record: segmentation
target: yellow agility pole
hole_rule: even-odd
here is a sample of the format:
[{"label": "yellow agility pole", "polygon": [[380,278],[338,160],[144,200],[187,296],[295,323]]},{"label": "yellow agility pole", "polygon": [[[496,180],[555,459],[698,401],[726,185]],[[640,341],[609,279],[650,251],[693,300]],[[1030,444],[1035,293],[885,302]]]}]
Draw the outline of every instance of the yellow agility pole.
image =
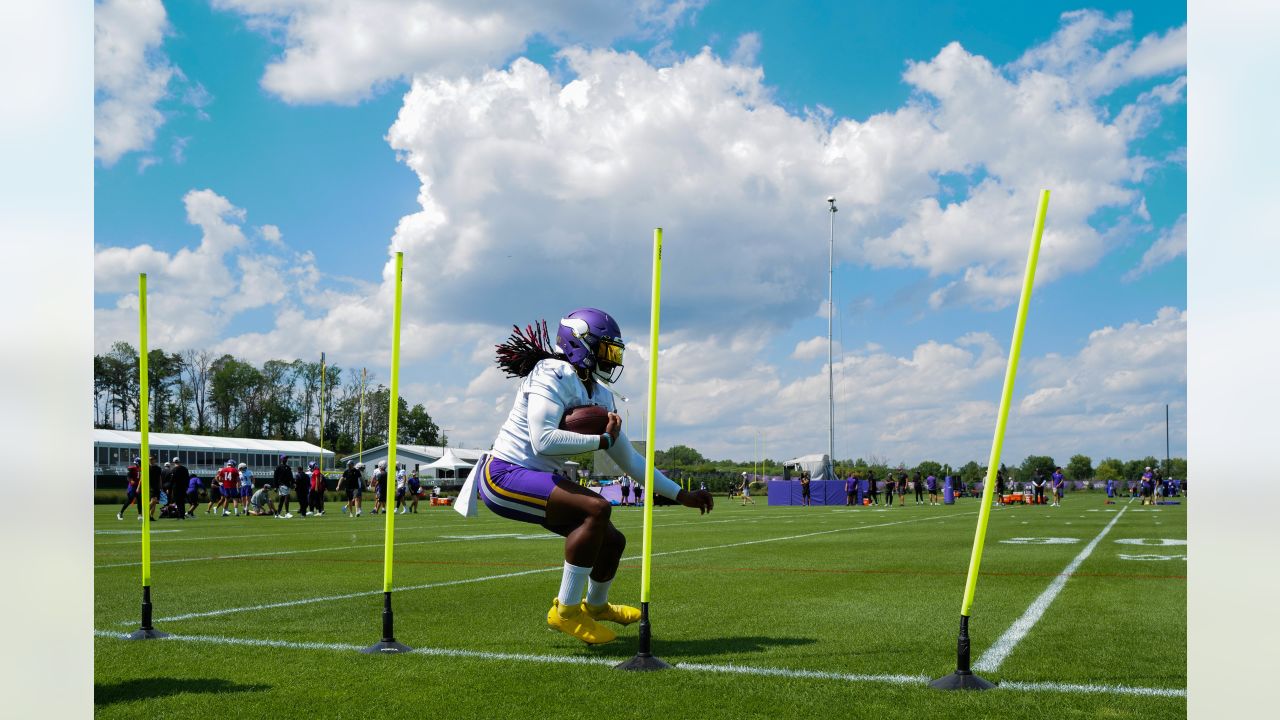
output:
[{"label": "yellow agility pole", "polygon": [[978,576],[1006,428],[1023,338],[1050,194],[1046,188],[1041,192],[1012,339],[1010,351],[984,487],[961,611],[960,629],[957,647],[957,671],[930,683],[931,687],[948,690],[965,689],[990,689],[996,685],[973,674],[970,668],[970,645],[968,622],[975,595]]},{"label": "yellow agility pole", "polygon": [[654,233],[650,328],[648,404],[646,433],[642,555],[641,590],[641,617],[638,636],[638,651],[635,657],[616,666],[620,670],[655,670],[671,667],[667,663],[653,656],[651,650],[651,628],[649,615],[651,576],[652,536],[652,518],[654,493],[656,416],[661,278],[663,228],[655,228]]},{"label": "yellow agility pole", "polygon": [[[400,339],[402,296],[403,252],[396,252],[394,302],[392,330],[392,344],[388,442],[388,477],[384,482],[390,484],[395,480],[398,433],[398,390],[400,355]],[[366,653],[385,653],[392,654],[410,651],[411,648],[396,641],[393,630],[393,615],[391,603],[395,513],[389,511],[385,513],[384,562],[384,579],[383,586],[384,600],[382,641],[360,651]],[[393,488],[388,487],[384,490],[390,496],[393,492]]]},{"label": "yellow agility pole", "polygon": [[[138,296],[139,300],[139,381],[140,481],[137,499],[140,506],[150,498],[149,409],[149,381],[147,315],[147,276],[142,272],[139,276]],[[150,507],[142,517],[143,524],[141,541],[142,569],[141,574],[143,595],[140,628],[127,637],[131,640],[154,639],[168,637],[168,634],[156,631],[152,626],[150,539]]]}]

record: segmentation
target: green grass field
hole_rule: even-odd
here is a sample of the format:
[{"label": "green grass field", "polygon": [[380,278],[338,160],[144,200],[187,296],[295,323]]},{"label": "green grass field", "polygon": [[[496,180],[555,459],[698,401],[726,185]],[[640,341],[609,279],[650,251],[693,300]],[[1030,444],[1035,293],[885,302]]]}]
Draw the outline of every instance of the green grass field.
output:
[{"label": "green grass field", "polygon": [[[140,593],[140,522],[115,520],[115,507],[95,507],[95,705],[97,717],[200,718],[220,717],[675,718],[813,717],[1044,718],[1168,718],[1186,716],[1186,545],[1152,543],[1187,539],[1186,506],[1104,505],[1101,495],[1079,493],[1062,506],[994,509],[971,624],[975,664],[1114,520],[1029,630],[1002,646],[1008,650],[997,668],[979,673],[1003,686],[987,693],[948,693],[929,689],[926,680],[954,670],[958,613],[979,505],[972,498],[940,507],[850,508],[741,506],[722,497],[708,517],[680,507],[656,507],[652,595],[654,651],[678,669],[659,673],[625,673],[609,667],[635,653],[637,626],[626,627],[613,644],[591,648],[545,627],[545,614],[558,587],[563,542],[539,528],[482,513],[469,521],[444,507],[396,517],[395,622],[397,639],[416,650],[399,656],[366,656],[355,651],[380,639],[384,516],[345,517],[332,502],[325,517],[284,519],[235,517],[156,522],[153,526],[154,625],[174,638],[140,643],[117,639],[138,625]],[[614,522],[631,541],[610,600],[638,604],[642,510],[615,507]],[[1068,538],[1060,544],[1032,544],[1045,538]]]}]

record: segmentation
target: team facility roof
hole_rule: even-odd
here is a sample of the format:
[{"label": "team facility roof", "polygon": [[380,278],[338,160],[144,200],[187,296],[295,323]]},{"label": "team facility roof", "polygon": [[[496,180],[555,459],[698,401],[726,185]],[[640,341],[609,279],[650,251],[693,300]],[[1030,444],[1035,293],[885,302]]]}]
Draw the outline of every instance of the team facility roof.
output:
[{"label": "team facility roof", "polygon": [[[311,443],[303,441],[278,440],[192,435],[176,433],[153,433],[148,436],[150,446],[172,448],[204,450],[239,450],[301,455],[317,455],[321,453],[321,448]],[[141,444],[141,432],[106,429],[93,429],[93,438],[95,445],[122,446],[135,447]],[[334,455],[333,451],[327,449],[322,452],[327,456]]]},{"label": "team facility roof", "polygon": [[[416,445],[401,443],[397,443],[397,452],[406,451],[434,459],[442,458],[448,452],[472,465],[479,460],[485,451],[471,448]],[[364,449],[361,454],[366,456],[371,455],[378,457],[387,454],[389,444],[385,443],[375,447]],[[341,459],[347,459],[356,457],[358,453],[353,453]]]}]

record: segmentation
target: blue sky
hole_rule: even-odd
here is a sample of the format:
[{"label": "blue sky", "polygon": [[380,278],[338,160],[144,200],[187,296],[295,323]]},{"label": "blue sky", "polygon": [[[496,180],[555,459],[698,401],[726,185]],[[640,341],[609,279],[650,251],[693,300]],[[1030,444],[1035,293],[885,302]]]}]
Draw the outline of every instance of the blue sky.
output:
[{"label": "blue sky", "polygon": [[[140,270],[152,273],[153,345],[220,349],[257,360],[319,355],[388,377],[387,253],[403,248],[407,265],[404,393],[467,444],[487,446],[515,387],[496,376],[486,352],[510,326],[595,303],[615,312],[632,341],[623,382],[633,419],[644,416],[650,229],[667,227],[658,446],[686,443],[713,457],[748,458],[757,432],[767,431],[773,458],[825,449],[827,193],[841,197],[836,223],[837,457],[875,456],[894,461],[986,459],[1036,193],[1042,184],[1054,191],[1005,456],[1015,461],[1029,453],[1130,457],[1163,453],[1163,405],[1174,405],[1174,454],[1185,454],[1186,344],[1185,7],[1177,4],[839,3],[589,3],[543,10],[497,6],[497,21],[481,29],[467,3],[374,3],[219,0],[213,3],[99,3],[95,188],[95,348],[132,337],[130,288]],[[465,29],[448,34],[424,20],[420,36],[404,35],[423,7]]]}]

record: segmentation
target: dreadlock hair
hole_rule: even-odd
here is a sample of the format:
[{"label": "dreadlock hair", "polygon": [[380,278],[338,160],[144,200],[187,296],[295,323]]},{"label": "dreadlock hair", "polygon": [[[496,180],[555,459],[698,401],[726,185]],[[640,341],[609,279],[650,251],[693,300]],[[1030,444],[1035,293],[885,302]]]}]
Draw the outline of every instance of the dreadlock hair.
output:
[{"label": "dreadlock hair", "polygon": [[513,324],[513,332],[505,343],[496,345],[496,363],[508,377],[517,378],[526,377],[541,360],[557,357],[558,355],[550,338],[545,319],[526,326],[523,330]]}]

